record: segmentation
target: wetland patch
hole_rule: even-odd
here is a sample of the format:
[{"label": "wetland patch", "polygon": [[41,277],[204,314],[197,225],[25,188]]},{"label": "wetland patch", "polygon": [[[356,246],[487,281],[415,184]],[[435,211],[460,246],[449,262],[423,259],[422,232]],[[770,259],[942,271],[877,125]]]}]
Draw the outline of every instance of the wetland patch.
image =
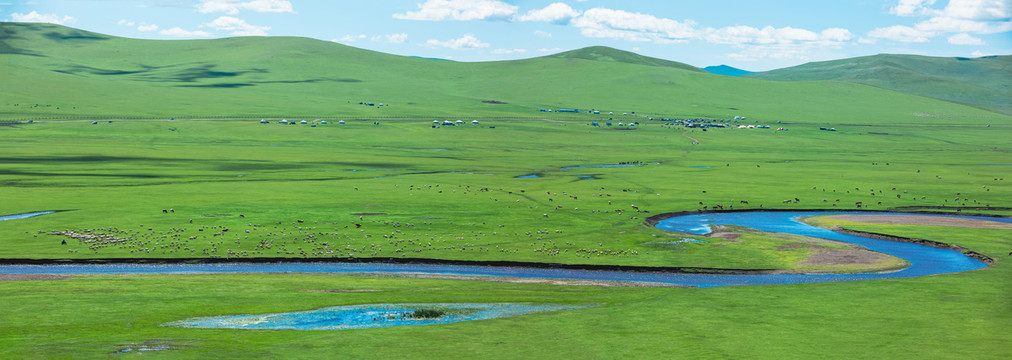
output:
[{"label": "wetland patch", "polygon": [[232,315],[194,318],[163,324],[170,327],[275,330],[340,330],[400,326],[416,326],[446,324],[467,321],[517,316],[543,312],[586,308],[594,305],[532,304],[508,303],[408,303],[406,304],[373,304],[338,306],[306,311],[250,315]]}]

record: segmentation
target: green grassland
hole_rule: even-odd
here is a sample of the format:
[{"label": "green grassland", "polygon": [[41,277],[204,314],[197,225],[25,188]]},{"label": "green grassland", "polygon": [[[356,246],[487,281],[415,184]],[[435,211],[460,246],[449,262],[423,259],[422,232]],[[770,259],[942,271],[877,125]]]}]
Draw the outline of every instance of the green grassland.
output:
[{"label": "green grassland", "polygon": [[[694,146],[684,130],[648,121],[631,131],[589,126],[585,121],[504,121],[435,129],[426,121],[357,121],[319,126],[262,124],[257,121],[174,121],[43,122],[4,128],[1,182],[6,214],[45,210],[69,210],[30,219],[6,221],[0,233],[7,241],[0,258],[175,257],[418,257],[444,259],[769,269],[791,267],[777,258],[791,258],[793,251],[769,251],[778,244],[690,244],[679,250],[659,250],[651,244],[673,236],[643,224],[647,217],[665,212],[714,208],[857,209],[885,210],[905,206],[1008,207],[1007,166],[981,166],[1007,162],[1008,139],[997,136],[1004,128],[978,126],[957,131],[951,126],[883,127],[893,135],[871,135],[857,127],[828,132],[807,127],[779,133],[771,129],[720,129],[686,132],[700,143]],[[108,234],[128,241],[104,244],[80,241],[46,233],[68,230]],[[566,166],[625,163],[640,162],[635,167],[560,169]],[[972,154],[972,161],[939,161],[939,157],[952,153]],[[580,180],[576,175],[594,176],[597,180]],[[989,144],[976,144],[973,139],[990,139]],[[541,178],[515,178],[536,173]]]},{"label": "green grassland", "polygon": [[[628,288],[530,285],[440,280],[376,278],[297,274],[88,276],[64,280],[0,282],[0,307],[0,358],[103,358],[113,352],[146,344],[171,346],[171,350],[146,352],[142,356],[161,358],[240,358],[263,357],[315,358],[545,358],[561,356],[591,358],[861,358],[1004,359],[1010,355],[1005,331],[1012,323],[1007,301],[1009,269],[1003,260],[993,267],[961,274],[875,281],[698,289]],[[345,331],[276,331],[167,328],[159,325],[186,318],[224,314],[253,314],[305,310],[348,304],[396,302],[515,302],[599,304],[592,308],[426,327],[381,328]],[[994,230],[870,225],[859,229],[956,243],[985,252],[1002,252],[1012,246],[1008,231]],[[304,290],[373,289],[381,292],[343,293],[308,293]]]},{"label": "green grassland", "polygon": [[[1012,170],[1010,163],[1012,117],[958,104],[845,82],[776,82],[711,75],[670,62],[604,48],[589,48],[555,56],[508,62],[462,63],[393,56],[302,38],[243,38],[185,41],[149,41],[118,38],[52,25],[1,23],[0,119],[11,123],[0,127],[0,215],[53,209],[58,213],[0,223],[0,259],[260,257],[323,258],[382,257],[809,271],[855,271],[847,267],[807,269],[802,262],[814,250],[803,239],[744,231],[738,241],[667,233],[645,224],[645,218],[666,212],[711,209],[857,209],[886,210],[904,207],[946,207],[932,210],[1010,215]],[[705,289],[612,288],[287,274],[87,276],[64,280],[0,282],[0,358],[97,358],[136,344],[168,342],[173,350],[143,353],[155,357],[234,357],[595,358],[922,358],[1009,357],[1008,335],[996,330],[1012,326],[1006,254],[1012,247],[1008,230],[847,225],[851,228],[952,243],[997,259],[996,265],[977,271],[912,279]],[[167,322],[200,316],[306,310],[335,305],[389,302],[537,302],[601,304],[594,308],[437,326],[328,332],[205,330],[160,327]],[[732,119],[737,114],[774,129],[684,129],[649,117]],[[538,108],[593,108],[616,115],[541,113]],[[478,119],[481,124],[432,128],[432,119]],[[111,241],[49,234],[68,231],[112,235]],[[316,289],[380,289],[371,293],[304,293]],[[634,167],[561,169],[568,166],[637,163]],[[636,127],[591,127],[610,118]],[[307,120],[317,125],[278,125],[277,118]],[[709,242],[670,245],[687,236]]]},{"label": "green grassland", "polygon": [[834,80],[864,84],[902,92],[962,103],[1006,114],[1012,114],[1012,91],[1007,76],[994,76],[1012,72],[1012,56],[989,56],[978,58],[946,58],[911,55],[882,54],[878,55],[811,63],[792,67],[745,75],[746,77],[769,80],[798,81]]}]

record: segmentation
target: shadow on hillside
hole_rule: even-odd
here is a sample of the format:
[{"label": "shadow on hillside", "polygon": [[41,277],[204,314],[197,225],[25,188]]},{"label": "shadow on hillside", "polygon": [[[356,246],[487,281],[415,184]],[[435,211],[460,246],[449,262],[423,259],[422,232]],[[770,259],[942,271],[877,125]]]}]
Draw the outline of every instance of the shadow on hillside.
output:
[{"label": "shadow on hillside", "polygon": [[[226,79],[230,78],[235,79],[250,74],[269,74],[270,70],[259,68],[227,71],[218,69],[218,65],[207,63],[194,63],[160,66],[140,65],[134,69],[111,69],[94,67],[83,65],[72,65],[52,71],[71,75],[85,76],[89,75],[108,76],[118,76],[129,75],[134,80],[147,82],[168,83],[184,83],[175,87],[214,88],[236,88],[254,86],[261,84],[292,84],[325,82],[358,83],[363,80],[351,78],[318,78],[298,80],[271,80],[235,82],[207,84],[201,83],[205,80]],[[0,54],[4,49],[4,43],[0,41]],[[12,48],[7,51],[20,51]]]},{"label": "shadow on hillside", "polygon": [[44,57],[46,56],[34,52],[13,47],[7,42],[10,40],[25,40],[25,38],[17,35],[17,31],[10,28],[5,28],[3,32],[0,32],[0,54],[26,55],[33,56]]}]

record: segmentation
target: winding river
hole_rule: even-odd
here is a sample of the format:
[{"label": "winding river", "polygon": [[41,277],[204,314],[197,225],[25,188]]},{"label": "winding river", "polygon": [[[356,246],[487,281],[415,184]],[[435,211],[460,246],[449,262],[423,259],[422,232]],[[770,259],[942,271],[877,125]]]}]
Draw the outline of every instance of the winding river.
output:
[{"label": "winding river", "polygon": [[[807,212],[743,212],[698,214],[678,216],[658,222],[657,227],[664,230],[700,234],[708,233],[710,224],[738,225],[768,232],[780,232],[848,242],[907,260],[912,265],[902,270],[884,273],[838,274],[813,275],[789,274],[730,275],[726,274],[687,274],[526,268],[460,265],[385,264],[375,263],[282,263],[262,264],[240,263],[214,264],[119,264],[27,265],[0,265],[0,273],[13,274],[112,274],[135,273],[347,273],[416,273],[595,280],[653,282],[701,287],[786,284],[904,278],[967,271],[987,267],[984,263],[952,250],[935,248],[909,243],[880,240],[838,233],[804,224],[795,219],[806,216],[857,214],[910,215],[910,213],[834,212]],[[957,216],[965,218],[1012,223],[1012,218]],[[916,214],[927,216],[949,216],[945,215],[932,215]]]}]

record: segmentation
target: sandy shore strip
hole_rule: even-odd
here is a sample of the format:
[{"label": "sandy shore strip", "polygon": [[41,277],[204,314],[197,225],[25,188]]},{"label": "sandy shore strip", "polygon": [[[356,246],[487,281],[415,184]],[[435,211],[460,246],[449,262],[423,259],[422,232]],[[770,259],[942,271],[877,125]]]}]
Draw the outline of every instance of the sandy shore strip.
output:
[{"label": "sandy shore strip", "polygon": [[400,273],[336,273],[330,275],[345,276],[390,277],[421,279],[434,279],[480,281],[525,284],[563,285],[570,286],[591,286],[614,287],[655,287],[678,288],[691,288],[692,286],[652,282],[620,281],[593,280],[573,279],[541,278],[466,275],[440,274],[405,272]]},{"label": "sandy shore strip", "polygon": [[45,274],[0,274],[0,281],[17,281],[40,280],[59,280],[73,278],[77,276],[67,275]]},{"label": "sandy shore strip", "polygon": [[1012,229],[1012,224],[984,220],[922,215],[834,215],[826,217],[831,219],[855,222],[878,224],[905,225],[917,225],[940,226],[994,229]]}]

